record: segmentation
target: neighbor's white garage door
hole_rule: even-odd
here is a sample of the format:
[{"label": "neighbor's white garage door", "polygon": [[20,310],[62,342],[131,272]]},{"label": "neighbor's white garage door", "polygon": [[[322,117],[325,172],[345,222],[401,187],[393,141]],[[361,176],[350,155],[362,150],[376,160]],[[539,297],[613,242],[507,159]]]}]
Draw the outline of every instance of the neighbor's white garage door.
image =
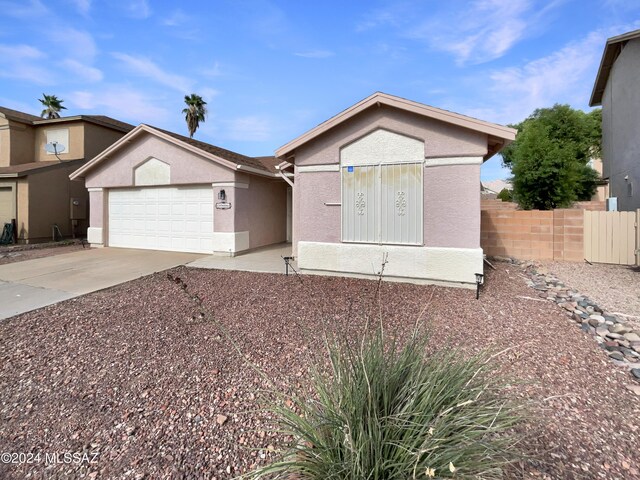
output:
[{"label": "neighbor's white garage door", "polygon": [[203,187],[173,187],[125,189],[109,190],[108,198],[109,208],[109,246],[118,247],[204,253],[211,253],[213,249],[212,241],[213,227],[213,189],[209,186]]}]

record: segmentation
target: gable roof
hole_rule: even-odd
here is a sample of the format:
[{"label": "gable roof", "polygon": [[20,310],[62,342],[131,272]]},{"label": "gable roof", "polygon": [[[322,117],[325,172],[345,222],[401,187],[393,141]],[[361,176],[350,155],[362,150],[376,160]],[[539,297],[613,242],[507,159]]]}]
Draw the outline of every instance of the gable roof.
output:
[{"label": "gable roof", "polygon": [[276,177],[275,169],[264,163],[257,158],[250,157],[172,132],[144,124],[140,124],[131,131],[69,176],[72,180],[82,177],[89,171],[109,158],[113,154],[139,136],[145,133],[155,136],[199,155],[233,170],[238,170],[270,177]]},{"label": "gable roof", "polygon": [[602,102],[602,97],[612,68],[617,58],[628,41],[635,39],[640,38],[640,29],[617,36],[609,38],[606,43],[592,92],[589,104],[591,106],[600,106]]},{"label": "gable roof", "polygon": [[30,124],[35,120],[39,120],[42,118],[33,115],[15,110],[0,106],[0,115],[10,120],[18,121],[18,122]]},{"label": "gable roof", "polygon": [[276,157],[283,158],[290,154],[297,148],[369,108],[376,105],[383,105],[399,109],[483,133],[496,140],[499,145],[494,151],[490,150],[485,159],[496,153],[507,143],[515,140],[516,130],[508,127],[484,121],[471,117],[448,111],[377,91],[373,94],[322,123],[281,147],[276,152]]},{"label": "gable roof", "polygon": [[8,119],[35,126],[54,123],[62,123],[74,121],[84,121],[127,133],[135,128],[133,125],[115,119],[104,115],[82,115],[66,117],[62,117],[54,119],[45,119],[37,116],[0,106],[0,115]]}]

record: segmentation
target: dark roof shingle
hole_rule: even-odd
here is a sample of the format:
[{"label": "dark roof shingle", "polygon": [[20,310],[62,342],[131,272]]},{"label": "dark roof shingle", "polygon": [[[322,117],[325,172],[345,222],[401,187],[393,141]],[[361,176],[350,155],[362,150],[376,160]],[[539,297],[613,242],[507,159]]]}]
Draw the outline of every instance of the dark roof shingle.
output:
[{"label": "dark roof shingle", "polygon": [[257,158],[250,157],[219,147],[197,140],[169,131],[151,126],[150,127],[168,135],[208,153],[212,154],[218,157],[231,162],[267,172],[273,173],[276,169],[271,169],[266,166]]}]

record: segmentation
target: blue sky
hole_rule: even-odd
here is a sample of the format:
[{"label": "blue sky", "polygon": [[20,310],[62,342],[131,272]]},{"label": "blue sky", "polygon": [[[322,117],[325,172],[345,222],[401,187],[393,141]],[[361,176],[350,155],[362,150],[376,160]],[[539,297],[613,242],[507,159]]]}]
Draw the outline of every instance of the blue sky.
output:
[{"label": "blue sky", "polygon": [[[196,92],[208,102],[209,115],[196,134],[196,138],[248,155],[270,155],[276,148],[377,90],[498,123],[520,122],[535,109],[563,102],[585,111],[606,38],[640,27],[640,2],[635,0],[562,0],[543,2],[533,0],[417,1],[286,1],[246,0],[177,2],[146,0],[0,0],[0,105],[39,115],[41,93],[54,94],[63,99],[67,114],[103,114],[135,124],[145,123],[187,134],[182,112],[184,94]],[[484,181],[509,176],[497,157],[483,165]]]}]

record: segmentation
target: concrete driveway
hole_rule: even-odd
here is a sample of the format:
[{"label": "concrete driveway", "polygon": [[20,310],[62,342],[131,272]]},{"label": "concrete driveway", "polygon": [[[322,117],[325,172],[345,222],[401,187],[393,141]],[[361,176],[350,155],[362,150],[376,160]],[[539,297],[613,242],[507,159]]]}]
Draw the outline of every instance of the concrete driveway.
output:
[{"label": "concrete driveway", "polygon": [[99,248],[8,264],[0,266],[0,319],[6,318],[74,297],[123,283],[149,274],[191,262],[203,256],[202,254],[113,248]]}]

